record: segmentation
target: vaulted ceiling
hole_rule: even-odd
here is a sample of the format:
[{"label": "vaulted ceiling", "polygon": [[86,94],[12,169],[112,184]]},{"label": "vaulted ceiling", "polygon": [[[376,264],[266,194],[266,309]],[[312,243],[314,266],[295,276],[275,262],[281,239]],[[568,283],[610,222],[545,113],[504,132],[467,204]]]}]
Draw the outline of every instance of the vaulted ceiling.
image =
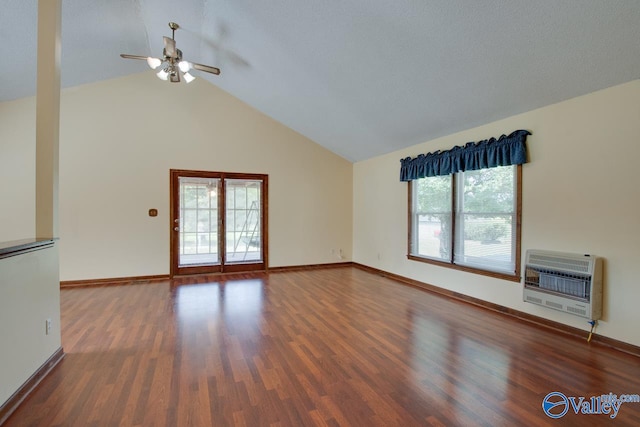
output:
[{"label": "vaulted ceiling", "polygon": [[[143,72],[156,79],[144,61],[121,60],[119,53],[161,56],[163,35],[170,36],[169,20],[181,24],[175,38],[186,59],[222,68],[220,77],[194,71],[195,76],[205,79],[280,122],[351,161],[362,160],[610,86],[640,78],[640,0],[308,0],[62,0],[62,87],[67,87]],[[0,18],[0,33],[3,76],[0,86],[0,102],[35,95],[37,0],[2,0]]]}]

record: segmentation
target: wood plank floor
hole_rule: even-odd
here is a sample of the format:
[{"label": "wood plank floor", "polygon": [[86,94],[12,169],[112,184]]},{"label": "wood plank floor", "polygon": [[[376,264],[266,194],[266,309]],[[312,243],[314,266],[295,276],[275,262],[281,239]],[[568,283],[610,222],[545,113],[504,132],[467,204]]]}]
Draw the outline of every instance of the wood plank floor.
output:
[{"label": "wood plank floor", "polygon": [[352,267],[341,268],[214,278],[183,279],[173,282],[63,289],[61,294],[63,343],[66,357],[7,421],[6,426],[333,426],[610,425],[640,425],[640,403],[623,403],[614,420],[608,415],[575,414],[571,408],[559,421],[549,418],[542,410],[543,397],[555,390],[571,397],[640,393],[640,358],[554,333],[475,306],[443,298]]}]

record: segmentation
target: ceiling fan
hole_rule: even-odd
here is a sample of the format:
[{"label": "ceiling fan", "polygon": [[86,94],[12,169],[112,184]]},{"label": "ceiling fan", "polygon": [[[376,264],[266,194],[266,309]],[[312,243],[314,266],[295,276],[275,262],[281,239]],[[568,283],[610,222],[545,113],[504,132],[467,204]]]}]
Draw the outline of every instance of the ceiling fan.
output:
[{"label": "ceiling fan", "polygon": [[121,58],[130,59],[145,60],[151,69],[156,69],[160,68],[156,75],[163,80],[177,83],[181,81],[181,75],[188,84],[196,78],[189,73],[190,69],[194,69],[217,75],[220,75],[220,69],[215,67],[191,62],[183,60],[182,51],[176,48],[176,43],[174,38],[176,30],[180,28],[178,24],[174,22],[169,22],[169,26],[172,31],[172,38],[163,36],[164,44],[163,54],[162,58],[149,57],[137,55],[121,54]]}]

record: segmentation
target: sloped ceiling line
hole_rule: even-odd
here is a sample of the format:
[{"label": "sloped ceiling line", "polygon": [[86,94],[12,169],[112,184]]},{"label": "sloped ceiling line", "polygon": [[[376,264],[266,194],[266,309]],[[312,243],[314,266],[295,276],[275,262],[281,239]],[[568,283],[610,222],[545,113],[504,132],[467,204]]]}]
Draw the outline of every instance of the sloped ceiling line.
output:
[{"label": "sloped ceiling line", "polygon": [[[640,78],[640,0],[519,0],[449,1],[421,0],[339,0],[318,2],[294,0],[64,0],[63,5],[62,38],[62,87],[69,87],[146,71],[155,78],[144,62],[120,60],[119,53],[160,56],[163,50],[162,36],[171,35],[166,23],[174,20],[184,29],[176,33],[179,47],[190,61],[220,66],[221,76],[196,75],[350,161],[359,161],[530,110]],[[3,0],[0,31],[6,38],[1,53],[16,71],[5,73],[0,84],[0,102],[35,95],[35,29],[37,25],[37,0]]]}]

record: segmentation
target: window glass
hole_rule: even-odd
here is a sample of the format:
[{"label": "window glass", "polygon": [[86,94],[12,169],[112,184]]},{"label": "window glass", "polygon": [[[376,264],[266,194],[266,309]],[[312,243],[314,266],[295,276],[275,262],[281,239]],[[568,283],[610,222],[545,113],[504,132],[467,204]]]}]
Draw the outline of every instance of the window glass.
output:
[{"label": "window glass", "polygon": [[410,182],[411,191],[410,256],[414,259],[419,258],[442,262],[446,264],[513,275],[516,274],[517,240],[518,205],[517,201],[518,195],[517,171],[520,166],[506,166],[459,173],[453,175],[422,178]]},{"label": "window glass", "polygon": [[413,253],[431,258],[449,260],[450,256],[452,197],[452,176],[439,176],[420,179],[413,182],[415,190],[414,195],[413,219],[414,225]]},{"label": "window glass", "polygon": [[484,269],[508,273],[514,271],[515,267],[514,239],[515,213],[515,166],[507,166],[460,173],[457,177],[456,229],[455,233],[457,242],[453,260],[455,264],[474,266]]}]

